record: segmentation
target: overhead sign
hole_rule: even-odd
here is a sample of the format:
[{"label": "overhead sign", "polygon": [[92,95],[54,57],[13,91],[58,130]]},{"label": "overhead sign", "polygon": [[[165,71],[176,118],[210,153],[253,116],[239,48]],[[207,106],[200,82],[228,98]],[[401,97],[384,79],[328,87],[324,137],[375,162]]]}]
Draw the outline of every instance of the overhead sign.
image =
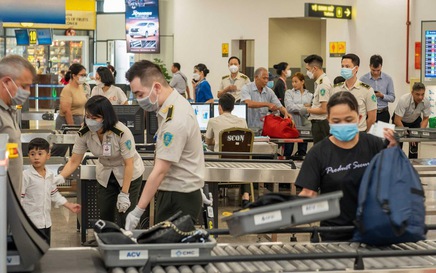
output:
[{"label": "overhead sign", "polygon": [[159,15],[159,7],[158,0],[140,1],[126,0],[126,10],[125,14],[126,18],[126,32],[127,52],[134,53],[160,53],[160,38]]},{"label": "overhead sign", "polygon": [[346,42],[330,42],[329,45],[329,49],[330,57],[342,57],[346,52]]},{"label": "overhead sign", "polygon": [[305,3],[305,17],[331,18],[340,19],[347,19],[351,20],[352,18],[352,6],[333,5],[329,4],[307,3]]},{"label": "overhead sign", "polygon": [[57,0],[44,0],[43,4],[39,1],[28,1],[6,0],[1,0],[0,3],[0,20],[4,22],[22,22],[37,23],[60,24],[65,24],[66,20],[65,13],[66,15],[66,2]]},{"label": "overhead sign", "polygon": [[29,40],[29,44],[31,45],[35,45],[37,42],[37,31],[33,29],[32,30],[28,30]]}]

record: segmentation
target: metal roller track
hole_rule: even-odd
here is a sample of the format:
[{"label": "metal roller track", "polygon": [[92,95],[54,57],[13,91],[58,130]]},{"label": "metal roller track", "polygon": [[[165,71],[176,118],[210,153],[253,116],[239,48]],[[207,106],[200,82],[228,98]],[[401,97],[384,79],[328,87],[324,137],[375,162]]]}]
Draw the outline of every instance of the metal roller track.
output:
[{"label": "metal roller track", "polygon": [[[429,250],[435,252],[436,246],[436,242],[430,241],[421,241],[416,243],[407,243],[378,248],[361,246],[357,243],[317,243],[319,244],[305,243],[286,244],[278,243],[244,244],[240,245],[230,244],[219,244],[213,249],[212,256],[231,256],[234,258],[240,255],[245,256],[259,256],[255,261],[214,262],[204,265],[191,265],[153,266],[151,272],[156,273],[211,273],[250,272],[311,272],[316,271],[345,272],[408,272],[421,273],[436,272],[436,257],[431,255],[423,256],[412,255],[406,256],[377,257],[363,258],[364,266],[364,270],[353,270],[355,261],[353,258],[325,259],[294,259],[267,261],[264,257],[270,255],[290,254],[303,255],[307,254],[320,255],[328,253],[333,254],[352,254],[357,252],[364,253],[371,253],[375,254],[384,251],[399,253],[406,251],[421,251]],[[127,269],[117,268],[122,272],[128,272],[134,268]],[[143,272],[141,268],[136,268],[137,272]]]},{"label": "metal roller track", "polygon": [[[232,162],[206,162],[205,179],[203,180],[210,182],[242,182],[246,181],[257,182],[286,183],[294,182],[298,174],[298,170],[292,168],[291,164],[282,163]],[[92,159],[87,162],[89,164],[81,166],[80,176],[82,180],[95,180],[95,160]],[[146,180],[152,171],[154,162],[151,160],[145,160],[144,163],[145,169],[143,179]]]}]

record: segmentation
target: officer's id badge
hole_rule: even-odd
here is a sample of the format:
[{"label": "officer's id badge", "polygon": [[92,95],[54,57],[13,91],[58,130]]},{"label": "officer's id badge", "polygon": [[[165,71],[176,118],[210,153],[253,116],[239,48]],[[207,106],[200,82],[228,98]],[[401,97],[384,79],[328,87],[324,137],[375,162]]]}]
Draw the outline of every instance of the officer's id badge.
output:
[{"label": "officer's id badge", "polygon": [[126,146],[128,150],[131,150],[132,146],[132,144],[131,140],[127,140],[125,143]]},{"label": "officer's id badge", "polygon": [[320,95],[323,96],[325,95],[326,91],[325,89],[321,89],[320,91]]},{"label": "officer's id badge", "polygon": [[372,96],[373,97],[371,97],[374,102],[378,101],[377,100],[377,99],[374,93]]},{"label": "officer's id badge", "polygon": [[173,138],[173,134],[169,133],[171,132],[166,132],[165,134],[164,132],[163,138],[163,142],[166,147],[168,147],[172,142]]},{"label": "officer's id badge", "polygon": [[103,148],[102,155],[105,156],[109,156],[113,155],[111,153],[111,143],[109,141],[105,141],[107,142],[104,142],[102,148]]}]

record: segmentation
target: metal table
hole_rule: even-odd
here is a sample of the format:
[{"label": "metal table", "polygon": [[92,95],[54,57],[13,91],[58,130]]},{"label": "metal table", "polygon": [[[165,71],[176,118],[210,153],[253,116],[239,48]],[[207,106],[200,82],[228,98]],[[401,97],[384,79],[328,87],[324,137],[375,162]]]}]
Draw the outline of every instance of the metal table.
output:
[{"label": "metal table", "polygon": [[[293,166],[285,161],[273,160],[251,160],[247,162],[240,162],[243,160],[224,161],[221,159],[213,159],[213,161],[205,162],[205,181],[208,183],[213,195],[214,202],[213,207],[215,216],[218,216],[218,182],[237,183],[242,182],[265,183],[263,182],[278,183],[294,183],[298,174],[298,170]],[[86,241],[86,229],[91,227],[96,217],[98,217],[98,212],[96,200],[96,186],[95,159],[88,159],[87,164],[80,167],[80,178],[78,186],[78,201],[81,205],[82,209],[78,216],[82,234],[81,241]],[[143,176],[143,181],[146,181],[153,168],[153,160],[144,160],[145,170]],[[153,223],[154,217],[153,209],[155,209],[151,203],[150,212],[150,223]],[[218,217],[214,217],[214,226],[218,228]],[[274,191],[278,191],[278,186],[276,186]]]}]

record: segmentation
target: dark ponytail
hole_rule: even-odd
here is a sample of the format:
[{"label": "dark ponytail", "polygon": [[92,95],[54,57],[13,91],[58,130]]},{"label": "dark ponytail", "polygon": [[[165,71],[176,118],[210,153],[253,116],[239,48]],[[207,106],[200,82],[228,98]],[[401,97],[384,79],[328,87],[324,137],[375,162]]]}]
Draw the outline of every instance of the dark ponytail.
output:
[{"label": "dark ponytail", "polygon": [[196,69],[201,72],[203,72],[205,78],[207,75],[207,73],[208,75],[210,71],[209,70],[206,66],[205,64],[200,63],[194,67]]}]

